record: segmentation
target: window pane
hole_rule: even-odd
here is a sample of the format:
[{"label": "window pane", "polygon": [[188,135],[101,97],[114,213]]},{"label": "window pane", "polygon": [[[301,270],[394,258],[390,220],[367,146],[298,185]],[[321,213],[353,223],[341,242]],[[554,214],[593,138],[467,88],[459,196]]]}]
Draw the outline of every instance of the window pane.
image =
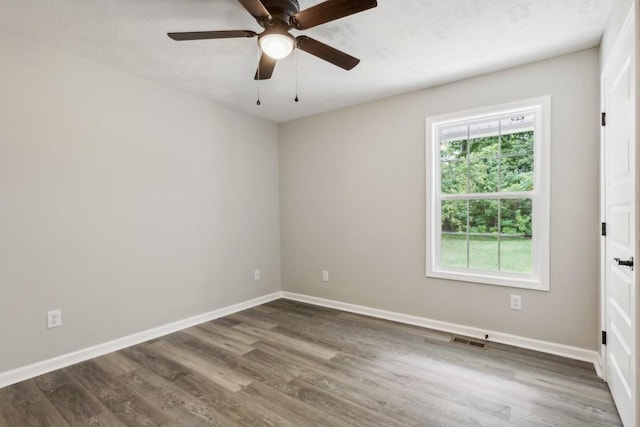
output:
[{"label": "window pane", "polygon": [[443,233],[467,233],[467,201],[442,201],[441,206],[441,228]]},{"label": "window pane", "polygon": [[494,271],[498,270],[498,237],[476,236],[469,236],[469,267],[474,269]]},{"label": "window pane", "polygon": [[460,161],[449,161],[441,163],[441,192],[448,194],[458,194],[467,192],[467,169],[468,169],[466,160]]},{"label": "window pane", "polygon": [[500,270],[508,272],[525,273],[532,274],[532,241],[530,237],[526,236],[516,236],[511,237],[502,236],[500,240]]},{"label": "window pane", "polygon": [[443,234],[441,240],[441,261],[443,266],[450,267],[454,267],[467,268],[467,235],[461,235]]},{"label": "window pane", "polygon": [[467,143],[466,139],[464,140],[457,140],[445,142],[441,142],[440,148],[441,158],[442,161],[466,159],[467,155]]},{"label": "window pane", "polygon": [[473,200],[469,202],[469,233],[498,233],[498,200]]},{"label": "window pane", "polygon": [[471,159],[468,166],[469,172],[469,193],[493,193],[498,191],[498,162],[497,158],[485,158],[481,159]]},{"label": "window pane", "polygon": [[468,264],[467,259],[467,209],[468,205],[466,201],[443,201],[441,205],[442,232],[441,239],[441,261],[443,266],[454,267],[461,267],[466,268]]},{"label": "window pane", "polygon": [[497,134],[495,136],[473,139],[469,141],[470,145],[469,150],[469,154],[470,158],[498,157],[500,148],[500,139]]},{"label": "window pane", "polygon": [[523,156],[507,157],[503,157],[501,161],[500,178],[500,192],[532,191],[534,187],[533,162],[533,154]]},{"label": "window pane", "polygon": [[528,132],[519,133],[502,135],[501,140],[501,149],[502,155],[517,155],[532,154],[534,144],[533,131]]},{"label": "window pane", "polygon": [[500,233],[514,235],[510,237],[531,237],[532,233],[532,203],[531,199],[508,199],[500,201]]}]

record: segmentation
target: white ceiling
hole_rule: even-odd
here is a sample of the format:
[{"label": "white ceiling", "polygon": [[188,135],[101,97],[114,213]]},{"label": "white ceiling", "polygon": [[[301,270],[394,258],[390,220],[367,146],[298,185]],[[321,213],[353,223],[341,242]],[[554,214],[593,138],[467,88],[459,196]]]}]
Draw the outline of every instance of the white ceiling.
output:
[{"label": "white ceiling", "polygon": [[[166,37],[166,32],[181,31],[244,29],[260,32],[261,28],[236,0],[0,0],[0,28],[88,57],[209,98],[229,107],[277,122],[282,122],[380,98],[424,88],[598,45],[613,0],[378,0],[378,7],[349,17],[313,28],[304,33],[361,59],[361,63],[351,71],[345,71],[304,52],[298,51],[298,91],[301,102],[295,103],[295,61],[293,55],[279,62],[272,79],[260,83],[261,106],[256,105],[257,85],[253,78],[259,55],[256,38],[175,42]],[[316,4],[321,0],[299,0],[301,10]]]}]

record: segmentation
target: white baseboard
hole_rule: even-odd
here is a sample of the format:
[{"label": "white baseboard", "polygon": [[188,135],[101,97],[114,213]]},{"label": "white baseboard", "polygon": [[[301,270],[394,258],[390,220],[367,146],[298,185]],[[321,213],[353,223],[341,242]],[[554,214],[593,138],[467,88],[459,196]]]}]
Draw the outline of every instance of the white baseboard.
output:
[{"label": "white baseboard", "polygon": [[601,376],[598,351],[585,349],[508,334],[495,331],[490,331],[468,326],[378,309],[332,300],[288,292],[282,292],[282,298],[369,316],[398,322],[432,329],[473,338],[484,339],[485,335],[489,335],[489,341],[505,344],[573,359],[592,363],[597,373]]},{"label": "white baseboard", "polygon": [[38,376],[59,369],[97,357],[156,338],[193,326],[281,298],[281,291],[270,294],[225,307],[185,319],[120,338],[46,360],[8,371],[0,373],[0,388]]},{"label": "white baseboard", "polygon": [[596,352],[595,356],[594,366],[597,376],[601,378],[606,381],[606,380],[603,369],[604,366],[601,354],[598,352]]}]

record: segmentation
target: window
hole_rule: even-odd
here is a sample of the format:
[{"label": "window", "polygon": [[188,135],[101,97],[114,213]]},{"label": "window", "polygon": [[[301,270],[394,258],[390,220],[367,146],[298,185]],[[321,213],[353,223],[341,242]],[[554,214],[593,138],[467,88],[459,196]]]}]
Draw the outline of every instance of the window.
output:
[{"label": "window", "polygon": [[550,97],[536,99],[427,119],[427,276],[489,284],[544,290],[548,290],[549,230],[549,121]]}]

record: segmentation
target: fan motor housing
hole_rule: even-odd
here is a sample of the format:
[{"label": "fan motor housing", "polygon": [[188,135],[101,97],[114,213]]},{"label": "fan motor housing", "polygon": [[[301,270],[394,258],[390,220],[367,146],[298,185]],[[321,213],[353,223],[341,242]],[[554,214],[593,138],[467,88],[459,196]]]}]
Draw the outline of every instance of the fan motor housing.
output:
[{"label": "fan motor housing", "polygon": [[300,8],[297,0],[262,0],[261,2],[271,15],[273,19],[265,22],[258,22],[264,27],[271,26],[270,22],[274,20],[286,23],[287,27],[290,27],[291,17],[297,13],[298,13]]}]

